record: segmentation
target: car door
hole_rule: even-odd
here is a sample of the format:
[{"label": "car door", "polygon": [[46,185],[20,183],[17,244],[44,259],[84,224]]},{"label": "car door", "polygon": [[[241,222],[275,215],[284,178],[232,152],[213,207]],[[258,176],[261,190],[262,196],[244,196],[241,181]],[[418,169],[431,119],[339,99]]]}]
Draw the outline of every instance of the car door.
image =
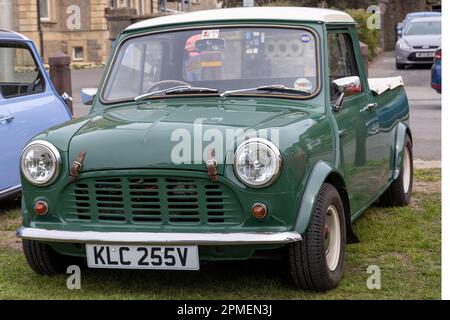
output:
[{"label": "car door", "polygon": [[2,193],[6,193],[9,190],[17,189],[19,184],[15,184],[12,173],[10,169],[14,161],[14,158],[9,148],[8,147],[8,143],[11,139],[10,133],[8,129],[9,125],[13,118],[8,109],[6,109],[6,103],[0,92],[0,153],[1,151],[0,160],[1,164],[0,171],[0,198]]},{"label": "car door", "polygon": [[0,41],[0,159],[1,163],[0,170],[0,195],[10,189],[20,187],[19,162],[21,151],[31,138],[48,128],[64,122],[71,118],[70,113],[61,98],[57,96],[51,84],[33,45],[29,42],[22,42]]},{"label": "car door", "polygon": [[359,46],[356,38],[346,29],[328,30],[328,56],[330,91],[330,99],[332,104],[339,94],[334,92],[330,82],[337,79],[354,76],[360,77],[363,92],[345,98],[342,110],[334,112],[335,117],[339,131],[340,153],[342,166],[344,173],[350,200],[352,212],[357,212],[371,202],[380,192],[387,180],[388,168],[387,168],[385,144],[382,139],[380,126],[373,96],[369,88],[362,61],[357,59],[355,52],[359,54]]}]

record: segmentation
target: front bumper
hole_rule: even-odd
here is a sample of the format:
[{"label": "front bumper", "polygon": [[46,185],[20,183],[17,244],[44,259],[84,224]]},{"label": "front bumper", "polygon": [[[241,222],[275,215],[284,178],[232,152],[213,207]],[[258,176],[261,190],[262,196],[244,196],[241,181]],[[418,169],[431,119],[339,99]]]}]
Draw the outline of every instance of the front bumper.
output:
[{"label": "front bumper", "polygon": [[417,52],[418,53],[434,53],[435,50],[427,50],[410,48],[408,49],[401,49],[397,47],[396,50],[396,62],[400,64],[432,64],[434,60],[434,57],[430,57],[422,58],[416,57]]},{"label": "front bumper", "polygon": [[168,244],[215,245],[236,245],[259,244],[277,244],[290,243],[303,240],[298,232],[287,232],[265,233],[252,232],[236,233],[169,233],[163,232],[159,233],[141,232],[95,232],[89,231],[83,232],[52,230],[22,227],[17,232],[17,236],[22,239],[35,240],[46,242],[69,243],[106,243],[111,244],[115,243],[126,244]]}]

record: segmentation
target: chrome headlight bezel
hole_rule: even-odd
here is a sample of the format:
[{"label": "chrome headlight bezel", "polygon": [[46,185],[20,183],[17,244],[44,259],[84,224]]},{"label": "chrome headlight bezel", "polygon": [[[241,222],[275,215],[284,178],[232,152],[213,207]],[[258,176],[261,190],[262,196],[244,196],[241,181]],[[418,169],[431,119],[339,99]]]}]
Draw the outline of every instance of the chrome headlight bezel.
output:
[{"label": "chrome headlight bezel", "polygon": [[[42,187],[47,186],[53,183],[59,175],[60,172],[61,162],[62,164],[60,152],[58,150],[54,145],[47,141],[41,140],[35,140],[26,145],[23,149],[21,154],[20,163],[20,169],[23,176],[29,183],[33,185]],[[25,156],[32,148],[37,146],[44,148],[49,153],[54,164],[54,171],[52,175],[47,180],[38,182],[28,175],[25,169]]]},{"label": "chrome headlight bezel", "polygon": [[[267,187],[273,184],[277,180],[281,173],[282,165],[282,157],[278,147],[272,142],[266,139],[262,138],[252,138],[246,140],[239,145],[235,152],[234,157],[234,171],[237,178],[245,185],[249,187],[256,188],[262,188]],[[275,170],[270,178],[260,183],[253,183],[247,180],[240,175],[237,169],[237,165],[238,157],[239,153],[241,152],[251,144],[255,144],[265,148],[268,150],[276,163]]]}]

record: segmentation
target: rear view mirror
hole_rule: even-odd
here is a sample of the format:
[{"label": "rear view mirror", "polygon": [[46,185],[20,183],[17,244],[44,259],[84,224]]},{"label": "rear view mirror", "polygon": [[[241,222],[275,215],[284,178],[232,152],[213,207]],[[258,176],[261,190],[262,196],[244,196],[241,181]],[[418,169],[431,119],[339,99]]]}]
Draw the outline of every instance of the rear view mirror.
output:
[{"label": "rear view mirror", "polygon": [[336,87],[337,88],[339,93],[344,94],[346,97],[349,96],[361,93],[362,92],[361,87],[360,78],[357,76],[352,76],[354,77],[349,77],[337,79],[333,81],[333,83]]},{"label": "rear view mirror", "polygon": [[336,111],[342,110],[343,106],[344,98],[361,93],[362,91],[360,79],[358,76],[351,76],[353,77],[348,77],[337,79],[332,82],[332,85],[337,92],[339,93],[339,97],[336,102],[333,106],[333,109]]},{"label": "rear view mirror", "polygon": [[196,51],[199,52],[223,51],[225,50],[225,40],[223,39],[217,38],[219,39],[205,39],[197,40],[195,44]]},{"label": "rear view mirror", "polygon": [[396,24],[396,29],[397,39],[398,39],[402,37],[403,27],[404,23],[402,22],[400,22]]},{"label": "rear view mirror", "polygon": [[83,88],[81,91],[81,99],[83,104],[86,105],[92,105],[98,90],[97,88]]},{"label": "rear view mirror", "polygon": [[73,100],[72,97],[66,92],[64,92],[61,96],[61,97],[65,102],[68,106]]}]

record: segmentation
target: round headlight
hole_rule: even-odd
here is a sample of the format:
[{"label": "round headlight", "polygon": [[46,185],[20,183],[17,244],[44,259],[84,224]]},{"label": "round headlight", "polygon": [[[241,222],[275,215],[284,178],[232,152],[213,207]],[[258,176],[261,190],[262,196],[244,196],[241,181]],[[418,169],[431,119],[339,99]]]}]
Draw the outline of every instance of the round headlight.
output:
[{"label": "round headlight", "polygon": [[258,138],[252,138],[242,143],[235,152],[235,172],[239,179],[246,185],[258,188],[265,187],[273,183],[278,177],[281,171],[281,155],[276,145],[266,139]]},{"label": "round headlight", "polygon": [[398,45],[400,49],[410,49],[410,47],[408,43],[403,39],[401,39],[398,41]]},{"label": "round headlight", "polygon": [[24,177],[33,185],[44,186],[49,184],[58,176],[61,160],[59,151],[51,144],[45,141],[38,140],[30,143],[24,149],[21,156],[21,170]]}]

